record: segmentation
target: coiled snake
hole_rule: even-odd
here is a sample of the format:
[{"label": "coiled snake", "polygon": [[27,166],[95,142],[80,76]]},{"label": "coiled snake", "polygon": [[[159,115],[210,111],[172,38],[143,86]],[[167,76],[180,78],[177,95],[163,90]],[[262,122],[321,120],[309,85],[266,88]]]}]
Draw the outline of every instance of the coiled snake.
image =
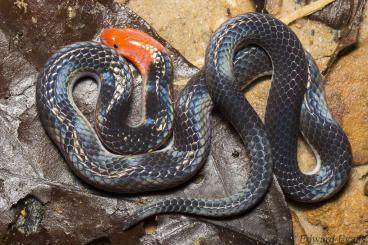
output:
[{"label": "coiled snake", "polygon": [[[253,206],[265,195],[274,172],[286,196],[298,201],[307,202],[316,202],[330,197],[342,187],[348,178],[351,166],[351,149],[346,136],[331,116],[324,100],[321,76],[311,56],[305,52],[296,36],[289,28],[273,17],[257,13],[247,13],[226,21],[213,35],[207,49],[205,67],[187,83],[172,110],[170,95],[170,85],[172,78],[172,65],[165,48],[148,35],[134,30],[107,29],[100,35],[104,45],[93,42],[81,42],[70,45],[60,50],[49,59],[40,75],[36,88],[37,107],[44,127],[61,152],[74,173],[89,184],[106,191],[122,193],[136,193],[171,188],[188,180],[200,170],[209,155],[211,134],[210,113],[213,105],[217,106],[241,136],[251,162],[249,177],[241,191],[230,196],[218,199],[204,199],[172,198],[145,206],[136,211],[125,223],[124,227],[128,228],[146,217],[159,213],[176,212],[215,217],[231,216],[241,213]],[[96,107],[96,132],[74,104],[71,94],[74,82],[82,76],[89,76],[100,82],[100,93]],[[127,63],[119,54],[123,55],[134,63],[142,73],[146,97],[145,118],[137,127],[127,125],[127,113],[132,85],[132,80]],[[244,98],[242,90],[249,82],[262,75],[269,74],[272,70],[272,82],[266,110],[265,127],[251,106]],[[303,174],[298,167],[296,153],[299,128],[316,153],[318,169],[310,174]],[[172,129],[174,138],[172,146],[154,151],[170,136]],[[141,153],[137,155],[119,155],[114,153],[134,154]],[[113,152],[107,151],[103,144]]]}]

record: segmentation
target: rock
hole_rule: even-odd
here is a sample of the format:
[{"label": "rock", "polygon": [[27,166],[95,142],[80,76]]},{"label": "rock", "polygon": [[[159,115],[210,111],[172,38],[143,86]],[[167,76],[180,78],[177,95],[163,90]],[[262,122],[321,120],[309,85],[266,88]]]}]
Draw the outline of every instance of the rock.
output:
[{"label": "rock", "polygon": [[366,81],[367,73],[366,67],[368,66],[368,62],[367,58],[368,54],[368,41],[356,50],[341,58],[336,64],[329,75],[326,84],[326,89],[327,101],[332,113],[338,120],[340,124],[346,133],[352,146],[354,164],[368,164],[368,158],[368,100],[367,96],[368,92],[368,86]]},{"label": "rock", "polygon": [[[144,195],[115,195],[99,191],[86,185],[72,173],[43,129],[38,118],[35,106],[35,85],[38,74],[43,65],[51,54],[64,45],[83,40],[97,40],[100,30],[106,26],[134,27],[149,33],[159,40],[168,48],[173,59],[176,79],[186,80],[198,70],[192,65],[175,49],[163,39],[142,19],[125,6],[108,1],[89,1],[85,0],[71,1],[53,1],[52,5],[48,1],[40,0],[16,1],[5,0],[0,2],[0,60],[0,117],[0,240],[6,244],[25,243],[55,243],[84,244],[88,243],[119,244],[147,244],[227,243],[292,244],[292,230],[290,214],[280,189],[275,181],[261,204],[245,214],[234,218],[222,220],[207,219],[177,215],[160,215],[141,224],[126,232],[121,231],[121,222],[139,206],[167,196],[179,195],[189,197],[218,197],[232,193],[239,189],[246,179],[249,163],[239,137],[219,115],[214,115],[215,134],[211,155],[202,172],[189,183],[169,191]],[[78,84],[74,92],[76,103],[90,120],[92,117],[97,85],[88,80]],[[133,108],[138,108],[139,98],[136,98]],[[176,5],[169,11],[180,9]],[[181,88],[176,85],[176,92]],[[219,18],[217,25],[223,20]],[[223,10],[227,14],[226,6]]]},{"label": "rock", "polygon": [[141,16],[151,24],[163,38],[167,40],[174,46],[193,64],[201,68],[204,63],[204,56],[207,45],[211,35],[217,28],[221,24],[228,19],[241,13],[255,11],[252,2],[247,0],[224,1],[226,0],[214,1],[204,1],[200,0],[182,1],[179,8],[177,1],[165,1],[164,5],[161,0],[136,0],[128,2],[128,5],[131,9]]},{"label": "rock", "polygon": [[[338,58],[339,54],[344,50],[357,43],[360,29],[360,25],[366,0],[337,0],[332,3],[325,6],[323,9],[312,14],[307,17],[298,19],[289,25],[297,34],[306,49],[310,52],[316,60],[323,74],[327,74],[329,70]],[[271,13],[275,13],[277,17],[284,17],[292,14],[298,9],[312,2],[311,0],[298,1],[290,0],[263,0],[262,10]],[[321,49],[317,46],[324,46],[324,49]],[[318,21],[310,22],[311,19]],[[297,29],[304,29],[299,31]],[[320,52],[313,52],[318,50]]]},{"label": "rock", "polygon": [[339,244],[366,244],[368,237],[367,231],[368,227],[368,214],[367,210],[368,202],[368,197],[364,195],[364,191],[365,177],[368,172],[368,165],[354,168],[352,172],[352,176],[344,191],[337,196],[332,201],[318,205],[318,208],[305,207],[303,211],[303,215],[311,225],[318,227],[322,227],[322,237],[328,238]]},{"label": "rock", "polygon": [[300,245],[309,245],[310,243],[308,239],[305,231],[301,223],[300,222],[298,217],[295,212],[291,211],[293,224],[294,242],[295,244]]},{"label": "rock", "polygon": [[[354,0],[347,1],[345,0],[336,0],[321,10],[309,16],[310,19],[313,19],[318,20],[334,28],[335,29],[342,29],[342,28],[347,26],[352,15],[354,11]],[[311,3],[311,0],[307,0],[306,2],[307,4]]]},{"label": "rock", "polygon": [[[359,43],[362,44],[364,43],[364,41],[368,40],[368,28],[361,28],[359,34]],[[368,25],[368,9],[366,6],[362,15],[362,21],[361,26],[363,27],[367,27]]]}]

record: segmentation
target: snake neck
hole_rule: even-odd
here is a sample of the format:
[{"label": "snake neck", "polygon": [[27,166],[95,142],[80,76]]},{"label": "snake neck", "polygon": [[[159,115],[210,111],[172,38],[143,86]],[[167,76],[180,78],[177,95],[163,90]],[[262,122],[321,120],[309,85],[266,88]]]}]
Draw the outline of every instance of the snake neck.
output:
[{"label": "snake neck", "polygon": [[[107,148],[114,152],[121,154],[137,154],[156,149],[166,143],[172,132],[174,114],[172,106],[171,92],[172,72],[172,65],[169,57],[164,51],[156,50],[155,52],[145,56],[140,56],[141,65],[138,65],[136,59],[133,63],[141,72],[143,81],[142,86],[142,96],[141,117],[139,121],[132,125],[129,120],[130,106],[130,100],[123,100],[115,99],[116,90],[102,84],[101,90],[105,96],[101,98],[111,102],[107,103],[109,111],[101,106],[101,110],[97,110],[98,120],[96,126],[99,135]],[[127,142],[138,145],[134,149],[128,146]],[[120,88],[122,84],[115,87]],[[132,56],[127,59],[131,60]]]},{"label": "snake neck", "polygon": [[173,79],[172,64],[170,58],[165,52],[158,51],[151,55],[154,58],[148,67],[146,74],[143,74],[143,79],[147,87],[147,93],[156,93],[158,96],[160,91],[160,86],[167,86],[171,83]]}]

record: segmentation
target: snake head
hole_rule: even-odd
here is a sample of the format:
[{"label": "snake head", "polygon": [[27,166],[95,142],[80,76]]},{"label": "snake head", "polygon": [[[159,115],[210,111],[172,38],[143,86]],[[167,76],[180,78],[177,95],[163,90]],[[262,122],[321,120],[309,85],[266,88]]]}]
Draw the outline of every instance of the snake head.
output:
[{"label": "snake head", "polygon": [[103,44],[116,50],[119,55],[123,56],[134,64],[139,70],[143,76],[147,76],[147,73],[151,64],[158,61],[158,52],[167,53],[163,45],[157,41],[147,34],[135,29],[131,29],[107,28],[102,31],[100,37],[101,41]]}]

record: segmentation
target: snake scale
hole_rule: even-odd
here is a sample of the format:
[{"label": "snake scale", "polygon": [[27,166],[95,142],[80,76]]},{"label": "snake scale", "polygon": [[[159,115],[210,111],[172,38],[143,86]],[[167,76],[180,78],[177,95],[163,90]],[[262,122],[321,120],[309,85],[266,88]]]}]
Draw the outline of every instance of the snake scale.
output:
[{"label": "snake scale", "polygon": [[[44,127],[63,155],[73,172],[86,182],[102,190],[121,193],[137,193],[171,188],[187,181],[199,171],[209,155],[211,136],[211,111],[214,106],[229,120],[242,139],[251,163],[249,176],[241,191],[227,197],[216,199],[170,198],[141,207],[123,224],[125,229],[154,214],[174,212],[214,217],[222,217],[240,214],[259,202],[266,192],[274,172],[284,192],[289,198],[303,202],[315,202],[327,199],[340,190],[348,178],[351,167],[351,148],[346,136],[329,113],[324,99],[322,78],[312,58],[303,48],[295,34],[284,24],[269,15],[257,13],[247,13],[230,19],[220,26],[213,35],[206,52],[205,67],[188,82],[172,108],[170,86],[172,78],[172,64],[164,47],[148,35],[135,30],[107,29],[100,35],[104,45],[93,42],[80,42],[62,48],[49,59],[39,77],[36,90],[37,108]],[[100,82],[100,94],[97,102],[95,131],[75,105],[70,94],[74,84],[81,76],[89,76]],[[127,62],[121,55],[133,62],[142,73],[146,98],[145,117],[138,126],[127,125],[127,119],[132,81]],[[272,73],[272,82],[267,105],[264,125],[254,110],[245,99],[242,90],[255,78]],[[304,174],[299,170],[297,160],[297,139],[300,130],[315,153],[318,167],[312,173]],[[168,147],[161,149],[162,142],[170,136],[173,131],[173,143]]]}]

